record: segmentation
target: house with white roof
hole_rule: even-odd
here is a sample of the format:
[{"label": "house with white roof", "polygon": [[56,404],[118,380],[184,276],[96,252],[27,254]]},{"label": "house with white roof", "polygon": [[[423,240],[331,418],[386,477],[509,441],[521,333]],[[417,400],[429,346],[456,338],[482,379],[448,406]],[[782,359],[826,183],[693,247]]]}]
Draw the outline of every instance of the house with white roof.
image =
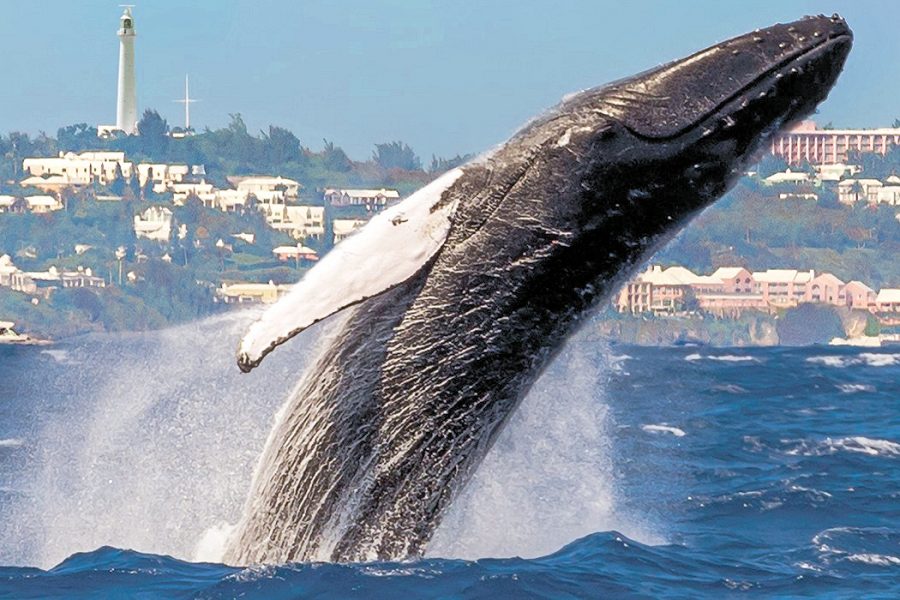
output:
[{"label": "house with white roof", "polygon": [[56,197],[47,195],[36,195],[34,196],[27,196],[23,199],[26,201],[29,211],[36,214],[44,214],[64,209],[63,203]]},{"label": "house with white roof", "polygon": [[876,296],[875,305],[877,312],[900,312],[900,289],[888,289],[881,289]]},{"label": "house with white roof", "polygon": [[798,185],[813,182],[812,178],[808,173],[800,171],[793,171],[789,168],[783,172],[779,172],[763,179],[763,181],[766,185],[789,184]]},{"label": "house with white roof", "polygon": [[334,206],[363,206],[369,211],[376,211],[381,210],[390,204],[399,201],[400,196],[398,191],[389,189],[346,189],[326,188],[324,191],[324,200]]},{"label": "house with white roof", "polygon": [[338,244],[339,243],[364,226],[368,222],[361,219],[335,219],[332,221],[333,237],[333,244]]},{"label": "house with white roof", "polygon": [[814,271],[800,271],[793,269],[770,269],[763,272],[754,272],[752,276],[754,283],[754,293],[760,294],[767,303],[774,306],[795,306],[806,299],[808,286],[815,276]]},{"label": "house with white roof", "polygon": [[878,201],[878,191],[884,184],[880,181],[876,179],[846,179],[838,182],[838,198],[840,203],[851,205],[863,200],[865,200],[873,204]]},{"label": "house with white roof", "polygon": [[155,206],[151,206],[139,214],[134,216],[134,229],[137,237],[162,242],[167,242],[171,237],[173,212],[165,207]]},{"label": "house with white roof", "polygon": [[247,196],[253,194],[261,203],[279,203],[284,204],[287,199],[295,199],[299,196],[300,182],[279,176],[251,176],[253,177],[233,178],[229,179],[236,181],[236,190]]},{"label": "house with white roof", "polygon": [[140,187],[141,185],[142,189],[149,181],[153,183],[153,189],[159,193],[167,191],[172,184],[183,182],[190,172],[188,165],[180,164],[154,163],[139,163],[136,168],[138,173]]},{"label": "house with white roof", "polygon": [[268,222],[272,228],[289,234],[296,239],[301,240],[313,239],[320,240],[324,237],[325,229],[325,208],[321,206],[301,205],[278,205],[267,207],[266,213]]},{"label": "house with white roof", "polygon": [[133,165],[125,159],[125,152],[95,152],[89,151],[78,154],[61,152],[58,157],[40,158],[24,158],[22,167],[30,176],[21,184],[37,186],[43,180],[45,185],[68,186],[88,185],[94,183],[106,185],[113,181],[119,173],[126,179],[131,178]]}]

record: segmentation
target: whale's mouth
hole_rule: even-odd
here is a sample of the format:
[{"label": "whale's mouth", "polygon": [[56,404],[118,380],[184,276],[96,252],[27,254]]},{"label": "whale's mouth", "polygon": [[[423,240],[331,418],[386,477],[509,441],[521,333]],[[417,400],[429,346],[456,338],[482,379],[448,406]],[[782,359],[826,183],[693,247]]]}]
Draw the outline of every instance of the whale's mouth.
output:
[{"label": "whale's mouth", "polygon": [[[764,126],[771,120],[787,121],[804,110],[810,110],[826,96],[841,70],[852,44],[852,32],[843,20],[836,15],[832,17],[810,17],[793,23],[778,25],[729,40],[684,59],[660,67],[629,79],[595,90],[596,110],[621,124],[637,137],[650,140],[668,140],[707,126],[710,119],[727,118],[746,104],[753,104],[757,111],[751,122]],[[777,99],[789,95],[793,103],[789,114],[782,114],[785,105]],[[770,107],[759,99],[775,100]]]}]

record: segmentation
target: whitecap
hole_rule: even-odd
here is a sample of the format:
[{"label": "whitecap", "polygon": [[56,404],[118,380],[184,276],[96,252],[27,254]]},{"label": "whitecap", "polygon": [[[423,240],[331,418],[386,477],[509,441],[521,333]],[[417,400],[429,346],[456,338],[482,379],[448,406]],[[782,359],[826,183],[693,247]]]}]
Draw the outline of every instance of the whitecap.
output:
[{"label": "whitecap", "polygon": [[814,356],[806,359],[806,362],[816,364],[822,364],[826,366],[841,368],[845,367],[849,364],[853,364],[850,360],[840,356]]},{"label": "whitecap", "polygon": [[685,431],[679,428],[667,425],[668,424],[647,424],[645,425],[641,425],[641,429],[649,433],[668,433],[680,438],[686,435]]},{"label": "whitecap", "polygon": [[860,359],[865,362],[868,366],[877,367],[900,365],[900,354],[887,354],[865,353],[860,354]]},{"label": "whitecap", "polygon": [[869,384],[837,384],[836,387],[843,393],[849,394],[861,392],[874,392],[876,391],[875,387]]},{"label": "whitecap", "polygon": [[761,362],[756,358],[751,356],[741,355],[703,355],[696,353],[688,355],[683,360],[690,361],[708,360],[713,361],[735,363],[753,362],[756,363]]},{"label": "whitecap", "polygon": [[833,441],[829,439],[825,443],[838,450],[842,450],[850,452],[862,453],[873,456],[900,456],[900,443],[887,440],[875,439],[859,436],[855,436],[836,439]]},{"label": "whitecap", "polygon": [[24,445],[24,440],[19,438],[8,438],[6,439],[0,439],[0,448],[18,448]]},{"label": "whitecap", "polygon": [[847,557],[848,562],[849,561],[879,566],[900,566],[900,558],[888,555],[864,553],[862,554],[852,554]]}]

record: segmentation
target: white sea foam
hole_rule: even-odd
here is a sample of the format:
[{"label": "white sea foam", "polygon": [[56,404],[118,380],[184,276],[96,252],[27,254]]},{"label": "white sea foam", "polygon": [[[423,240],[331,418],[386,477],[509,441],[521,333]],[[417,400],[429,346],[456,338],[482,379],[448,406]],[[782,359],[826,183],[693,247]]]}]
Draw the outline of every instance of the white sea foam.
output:
[{"label": "white sea foam", "polygon": [[900,566],[900,557],[879,554],[867,553],[861,553],[859,554],[851,554],[846,557],[848,561],[878,566]]},{"label": "white sea foam", "polygon": [[839,368],[845,368],[851,366],[863,365],[871,367],[883,367],[900,365],[900,354],[894,353],[895,354],[874,353],[868,352],[853,356],[815,356],[807,358],[805,362]]},{"label": "white sea foam", "polygon": [[863,454],[872,456],[891,457],[900,456],[900,443],[888,440],[876,439],[860,436],[852,436],[837,438],[826,438],[817,442],[811,442],[804,440],[793,442],[789,440],[782,440],[783,443],[794,443],[793,447],[787,450],[785,454],[800,456],[820,456],[834,454],[840,452],[847,452]]},{"label": "white sea foam", "polygon": [[78,341],[69,352],[87,364],[103,365],[103,369],[69,369],[58,382],[66,399],[41,419],[35,429],[21,434],[33,450],[17,482],[25,492],[14,497],[9,506],[9,519],[0,520],[0,564],[54,565],[73,553],[108,545],[185,558],[211,558],[225,529],[222,522],[237,522],[247,496],[251,476],[276,409],[292,386],[317,336],[313,332],[275,354],[259,375],[243,376],[234,365],[234,348],[254,311],[240,311],[165,330],[141,334],[101,335]]},{"label": "white sea foam", "polygon": [[845,357],[837,356],[814,356],[806,359],[806,362],[816,364],[820,364],[831,367],[842,368],[848,365],[852,359],[846,359]]},{"label": "white sea foam", "polygon": [[723,355],[702,355],[698,353],[693,353],[685,356],[684,360],[693,362],[694,361],[705,360],[732,363],[747,363],[751,362],[756,363],[760,362],[759,359],[751,356],[741,355],[733,355],[729,354]]},{"label": "white sea foam", "polygon": [[233,532],[236,526],[225,521],[221,521],[207,529],[203,534],[197,544],[193,553],[192,560],[196,562],[220,562],[225,551],[230,536]]},{"label": "white sea foam", "polygon": [[679,428],[663,424],[647,424],[645,425],[640,425],[642,430],[649,433],[668,433],[676,437],[683,437],[686,435],[685,431]]},{"label": "white sea foam", "polygon": [[614,469],[612,462],[609,429],[611,425],[602,384],[610,359],[596,343],[581,344],[576,340],[569,340],[560,355],[539,379],[503,430],[471,481],[450,507],[428,548],[427,556],[467,558],[514,556],[535,557],[554,551],[572,540],[594,532],[615,530],[644,543],[663,543],[662,539],[648,531],[642,522],[633,515],[622,513],[617,506]]},{"label": "white sea foam", "polygon": [[0,439],[0,448],[18,448],[24,445],[24,440],[19,438],[8,438],[6,439]]},{"label": "white sea foam", "polygon": [[854,393],[867,392],[876,392],[875,387],[869,384],[837,384],[837,388],[843,393],[850,394]]}]

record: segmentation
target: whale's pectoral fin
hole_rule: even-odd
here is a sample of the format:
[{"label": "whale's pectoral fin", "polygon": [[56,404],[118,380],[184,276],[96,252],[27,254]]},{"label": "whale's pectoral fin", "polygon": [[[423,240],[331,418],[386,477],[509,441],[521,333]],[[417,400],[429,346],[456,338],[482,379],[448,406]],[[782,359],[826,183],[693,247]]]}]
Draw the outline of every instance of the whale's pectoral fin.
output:
[{"label": "whale's pectoral fin", "polygon": [[414,276],[438,251],[446,240],[457,201],[443,193],[462,175],[462,169],[454,169],[423,188],[399,204],[377,215],[362,229],[338,245],[313,268],[282,298],[253,323],[241,341],[238,354],[238,365],[242,371],[248,372],[259,364],[265,356],[277,347],[310,326],[343,309],[380,294]]}]

